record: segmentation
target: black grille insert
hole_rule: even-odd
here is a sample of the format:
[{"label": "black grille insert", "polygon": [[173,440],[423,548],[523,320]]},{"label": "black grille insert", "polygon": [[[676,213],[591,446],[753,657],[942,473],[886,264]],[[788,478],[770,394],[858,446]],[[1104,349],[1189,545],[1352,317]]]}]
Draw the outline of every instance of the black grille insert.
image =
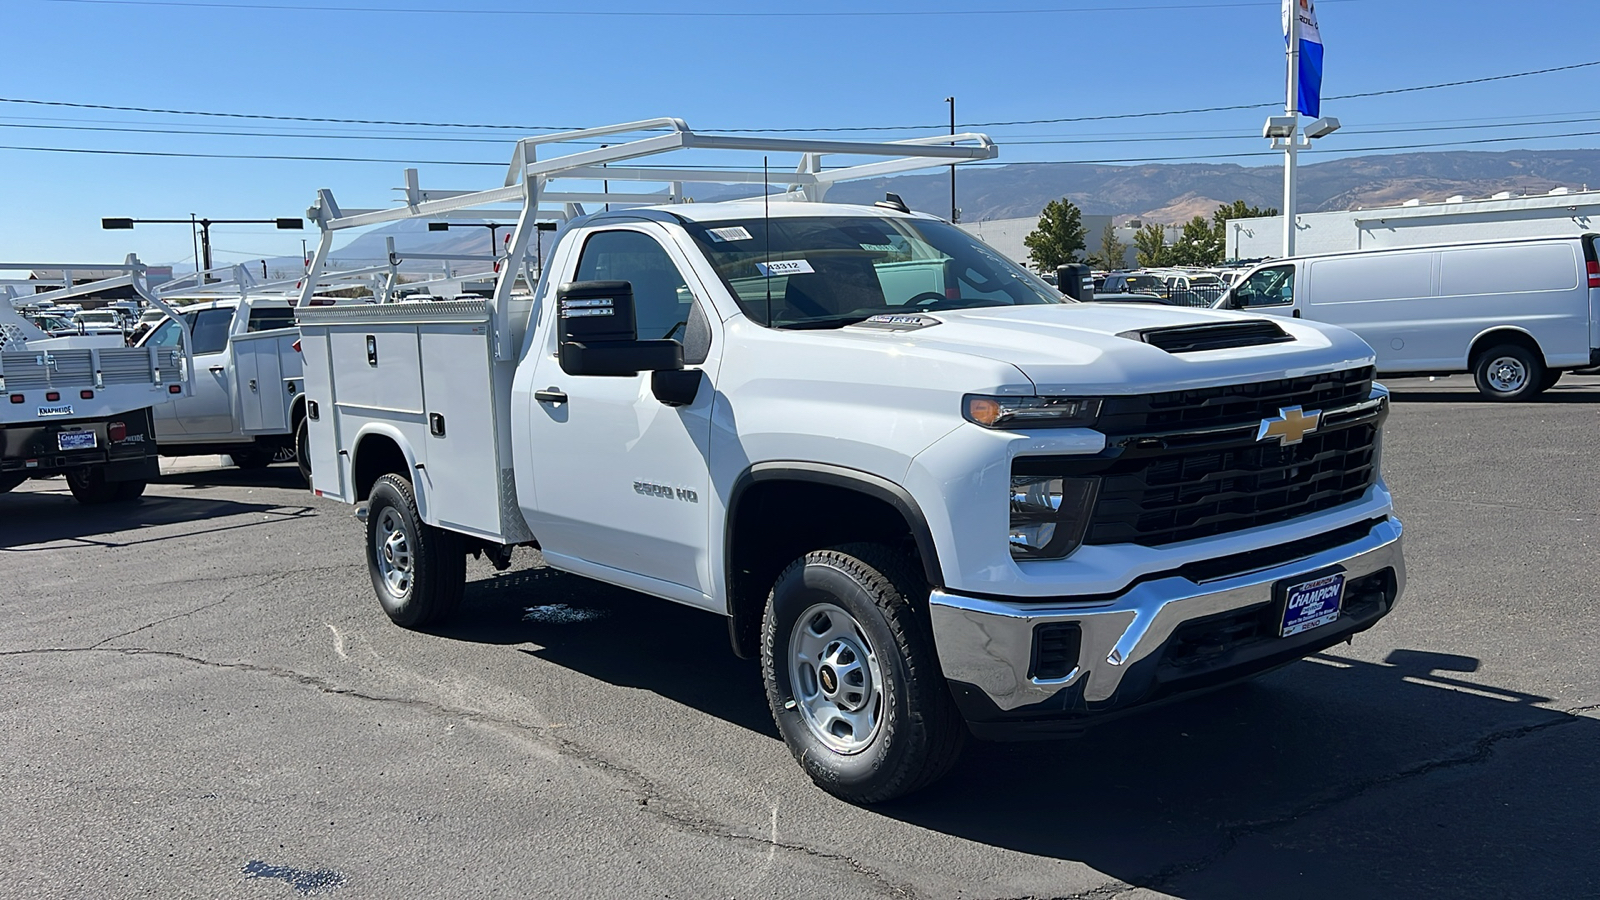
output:
[{"label": "black grille insert", "polygon": [[1276,415],[1285,407],[1302,406],[1306,411],[1335,409],[1366,401],[1370,397],[1374,372],[1370,367],[1296,378],[1146,395],[1104,398],[1096,428],[1110,435],[1136,435],[1190,428],[1248,424]]},{"label": "black grille insert", "polygon": [[1077,623],[1051,623],[1035,627],[1031,677],[1040,680],[1053,680],[1065,678],[1077,667],[1081,648],[1081,631]]},{"label": "black grille insert", "polygon": [[1173,354],[1276,344],[1295,340],[1276,323],[1264,320],[1242,322],[1212,323],[1125,332],[1119,336],[1146,343]]}]

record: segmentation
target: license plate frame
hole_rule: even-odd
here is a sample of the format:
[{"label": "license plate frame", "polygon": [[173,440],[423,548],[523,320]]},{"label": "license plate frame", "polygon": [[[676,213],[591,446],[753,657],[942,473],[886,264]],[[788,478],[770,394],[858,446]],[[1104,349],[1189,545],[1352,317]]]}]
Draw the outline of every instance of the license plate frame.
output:
[{"label": "license plate frame", "polygon": [[1276,616],[1279,638],[1293,637],[1335,623],[1341,615],[1348,575],[1342,566],[1279,581],[1274,587]]},{"label": "license plate frame", "polygon": [[93,431],[83,431],[62,431],[57,433],[57,449],[63,452],[95,449],[99,447],[97,434]]}]

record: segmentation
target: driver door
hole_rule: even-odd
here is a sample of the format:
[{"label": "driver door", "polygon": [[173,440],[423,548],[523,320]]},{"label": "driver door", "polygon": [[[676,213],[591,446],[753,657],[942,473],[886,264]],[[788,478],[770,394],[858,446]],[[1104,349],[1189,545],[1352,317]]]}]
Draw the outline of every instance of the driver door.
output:
[{"label": "driver door", "polygon": [[556,282],[622,280],[632,283],[639,339],[676,339],[685,343],[685,368],[703,372],[697,396],[688,406],[670,407],[654,398],[649,372],[628,376],[572,376],[561,369],[556,353],[555,303],[547,304],[534,377],[538,394],[530,401],[537,512],[529,518],[546,557],[575,571],[616,582],[637,583],[641,575],[663,595],[711,608],[709,512],[712,501],[707,458],[719,347],[714,329],[721,328],[691,267],[662,227],[654,223],[630,223],[591,231]]},{"label": "driver door", "polygon": [[1250,273],[1235,286],[1227,297],[1226,308],[1237,310],[1298,318],[1302,315],[1296,296],[1296,265],[1286,264],[1260,268]]}]

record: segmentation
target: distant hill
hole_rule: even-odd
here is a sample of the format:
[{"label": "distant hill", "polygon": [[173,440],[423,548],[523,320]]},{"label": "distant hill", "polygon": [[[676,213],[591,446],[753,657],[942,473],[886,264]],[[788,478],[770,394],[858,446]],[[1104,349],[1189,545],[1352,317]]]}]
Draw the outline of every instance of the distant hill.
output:
[{"label": "distant hill", "polygon": [[[1238,198],[1258,207],[1281,207],[1282,166],[1249,167],[1232,164],[1160,164],[1128,166],[1074,164],[1020,165],[958,169],[958,202],[966,221],[1034,216],[1050,201],[1067,196],[1087,214],[1135,217],[1174,225]],[[1556,187],[1600,186],[1600,150],[1417,153],[1346,158],[1302,166],[1300,172],[1301,212],[1327,211],[1399,204],[1407,200],[1440,201],[1456,194],[1482,198],[1504,190],[1519,194],[1543,194]],[[900,194],[912,208],[948,215],[949,197],[948,172],[869,180],[839,185],[828,198],[844,202],[875,202],[888,190]]]},{"label": "distant hill", "polygon": [[[1116,166],[1083,164],[983,166],[958,170],[958,200],[965,222],[1037,216],[1047,202],[1066,196],[1088,214],[1175,224],[1209,213],[1223,203],[1240,199],[1259,207],[1281,207],[1282,167],[1199,163]],[[1300,182],[1302,213],[1397,205],[1413,198],[1432,203],[1457,195],[1482,198],[1505,190],[1517,194],[1544,194],[1554,188],[1600,188],[1600,150],[1505,151],[1501,152],[1439,152],[1351,157],[1302,166]],[[422,221],[401,221],[364,234],[335,250],[334,259],[351,265],[386,259],[385,237],[395,236],[398,251],[481,254],[490,250],[489,229],[459,226],[447,232],[429,232]],[[828,194],[830,201],[873,203],[892,190],[915,209],[947,216],[949,204],[948,170],[931,174],[906,175],[841,184]],[[759,194],[759,188],[690,185],[688,194],[701,202]],[[438,267],[417,262],[404,267],[408,270]],[[502,241],[510,229],[498,232]]]}]

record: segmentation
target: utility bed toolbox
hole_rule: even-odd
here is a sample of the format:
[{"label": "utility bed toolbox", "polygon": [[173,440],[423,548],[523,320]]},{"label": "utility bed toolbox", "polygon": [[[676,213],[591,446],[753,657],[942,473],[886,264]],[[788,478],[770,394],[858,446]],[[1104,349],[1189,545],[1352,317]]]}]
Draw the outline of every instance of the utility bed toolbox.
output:
[{"label": "utility bed toolbox", "polygon": [[493,362],[490,302],[482,300],[446,301],[303,308],[299,312],[308,416],[332,419],[334,427],[311,429],[311,458],[314,472],[337,472],[338,497],[327,488],[334,480],[318,478],[319,494],[352,503],[363,498],[371,483],[370,473],[351,471],[350,455],[339,448],[356,448],[367,440],[392,441],[412,454],[407,461],[413,480],[423,485],[421,514],[429,523],[504,543],[518,543],[532,538],[517,505],[509,442],[501,423],[510,422],[510,385],[516,364]]}]

